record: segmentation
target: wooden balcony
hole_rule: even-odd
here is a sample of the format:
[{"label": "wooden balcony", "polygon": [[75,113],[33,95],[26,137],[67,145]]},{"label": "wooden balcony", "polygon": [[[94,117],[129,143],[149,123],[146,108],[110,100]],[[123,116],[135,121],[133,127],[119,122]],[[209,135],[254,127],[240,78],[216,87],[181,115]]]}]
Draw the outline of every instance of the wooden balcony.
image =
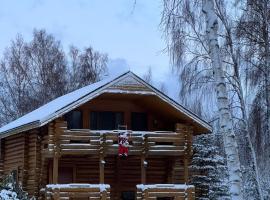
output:
[{"label": "wooden balcony", "polygon": [[[43,142],[43,147],[42,152],[45,158],[53,158],[52,180],[50,183],[58,184],[59,158],[67,156],[84,156],[82,155],[98,157],[99,161],[99,183],[104,185],[104,173],[106,156],[118,155],[118,134],[126,130],[100,130],[102,131],[85,129],[73,130],[68,130],[66,122],[62,121],[56,121],[48,126],[48,135]],[[128,131],[129,139],[129,155],[136,155],[140,157],[141,179],[141,184],[146,184],[146,177],[147,159],[154,156],[166,156],[180,158],[183,160],[183,167],[184,171],[183,175],[185,184],[188,182],[188,165],[190,157],[192,153],[191,142],[192,144],[192,133],[189,127],[179,124],[176,127],[176,132],[158,131],[152,132],[146,131]]]},{"label": "wooden balcony", "polygon": [[158,198],[169,198],[177,200],[195,200],[195,189],[193,185],[171,184],[157,184],[155,185],[137,185],[137,190],[136,199],[139,200],[155,200]]},{"label": "wooden balcony", "polygon": [[[44,149],[45,154],[49,157],[53,157],[56,150],[62,155],[89,155],[94,154],[96,155],[102,151],[104,156],[109,155],[117,155],[118,149],[118,134],[123,131],[119,130],[111,131],[97,131],[85,129],[81,129],[77,130],[64,130],[57,136],[54,134],[49,136],[47,148]],[[144,154],[147,156],[156,155],[160,155],[179,156],[184,155],[186,149],[189,141],[185,134],[173,132],[166,132],[162,131],[158,132],[129,131],[130,135],[129,140],[129,155],[140,155]]]}]

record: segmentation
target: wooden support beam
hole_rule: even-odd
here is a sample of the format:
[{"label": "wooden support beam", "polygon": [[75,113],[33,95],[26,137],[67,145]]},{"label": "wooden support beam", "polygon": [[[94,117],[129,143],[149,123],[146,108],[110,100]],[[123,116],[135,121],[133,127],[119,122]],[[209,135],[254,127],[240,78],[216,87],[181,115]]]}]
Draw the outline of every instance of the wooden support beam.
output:
[{"label": "wooden support beam", "polygon": [[104,157],[102,156],[100,156],[99,165],[100,171],[99,180],[100,184],[104,184],[104,163],[105,165],[104,161]]},{"label": "wooden support beam", "polygon": [[145,157],[143,156],[141,156],[141,184],[146,184],[146,164]]},{"label": "wooden support beam", "polygon": [[100,145],[99,160],[99,180],[100,184],[104,184],[104,167],[105,163],[104,156],[106,137],[105,139],[105,134],[101,134],[100,137]]},{"label": "wooden support beam", "polygon": [[107,191],[105,190],[106,191],[102,191],[101,194],[101,200],[106,200],[107,198]]},{"label": "wooden support beam", "polygon": [[60,137],[67,128],[67,123],[64,121],[60,119],[58,119],[54,121],[53,126],[53,132],[54,150],[53,168],[53,184],[57,184],[58,183],[58,179],[59,163],[59,159],[61,155],[60,152],[60,143],[59,139]]},{"label": "wooden support beam", "polygon": [[187,185],[188,181],[189,178],[187,177],[189,177],[188,168],[188,160],[185,156],[184,161],[184,181]]},{"label": "wooden support beam", "polygon": [[58,170],[59,162],[59,158],[57,154],[57,152],[55,156],[54,155],[53,164],[53,184],[57,184],[58,182]]},{"label": "wooden support beam", "polygon": [[148,152],[148,137],[146,136],[144,136],[143,141],[143,148],[141,158],[141,184],[146,184],[146,166],[147,168],[146,156]]}]

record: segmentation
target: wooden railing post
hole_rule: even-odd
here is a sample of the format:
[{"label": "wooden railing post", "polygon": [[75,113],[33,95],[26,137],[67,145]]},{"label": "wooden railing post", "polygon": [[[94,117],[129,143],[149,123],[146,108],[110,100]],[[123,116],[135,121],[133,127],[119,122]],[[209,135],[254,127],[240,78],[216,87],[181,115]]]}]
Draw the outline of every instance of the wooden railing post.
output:
[{"label": "wooden railing post", "polygon": [[189,177],[188,170],[188,159],[185,155],[184,160],[184,181],[186,185],[188,182],[188,175]]},{"label": "wooden railing post", "polygon": [[141,184],[146,184],[146,169],[147,165],[146,158],[147,152],[148,146],[147,148],[148,142],[147,136],[144,135],[143,137],[143,141],[142,146],[143,146],[141,158]]},{"label": "wooden railing post", "polygon": [[145,184],[146,182],[146,169],[144,168],[146,168],[145,164],[146,166],[145,156],[142,155],[141,158],[141,184]]},{"label": "wooden railing post", "polygon": [[58,176],[59,160],[59,153],[60,149],[59,144],[59,132],[56,122],[54,125],[54,150],[53,167],[53,184],[57,184],[58,182]]},{"label": "wooden railing post", "polygon": [[53,184],[57,184],[58,182],[58,174],[59,162],[59,158],[57,154],[57,152],[54,156],[53,163]]},{"label": "wooden railing post", "polygon": [[99,180],[100,184],[104,184],[104,167],[105,163],[104,159],[105,143],[106,141],[105,134],[102,134],[101,132],[100,139],[100,145],[99,160],[99,169],[100,167],[99,176]]},{"label": "wooden railing post", "polygon": [[103,190],[105,191],[101,191],[101,200],[106,200],[107,198],[107,190]]}]

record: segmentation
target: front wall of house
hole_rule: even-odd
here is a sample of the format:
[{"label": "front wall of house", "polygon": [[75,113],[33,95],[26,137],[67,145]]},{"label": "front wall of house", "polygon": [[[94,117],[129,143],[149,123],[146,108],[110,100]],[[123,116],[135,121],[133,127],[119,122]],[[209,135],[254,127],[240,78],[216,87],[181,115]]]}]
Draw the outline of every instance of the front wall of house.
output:
[{"label": "front wall of house", "polygon": [[[52,140],[50,133],[54,133],[55,126],[48,125],[38,130],[34,130],[8,137],[2,140],[3,144],[2,149],[2,155],[4,166],[4,174],[8,174],[13,170],[17,170],[19,182],[23,183],[23,187],[31,195],[39,195],[40,189],[46,186],[46,184],[52,183],[53,175],[53,158],[47,157],[42,150],[46,146],[48,141]],[[148,109],[141,104],[131,99],[97,98],[76,109],[82,111],[83,115],[83,128],[90,129],[90,113],[93,111],[101,111],[124,112],[124,122],[131,130],[131,112],[147,113],[148,119],[148,127],[149,131],[162,130],[169,130],[174,123],[168,123],[163,115]],[[135,192],[137,184],[141,183],[141,156],[129,156],[127,160],[122,160],[117,156],[105,156],[105,172],[104,170],[105,183],[111,185],[111,195],[112,199],[119,199],[123,192]],[[95,184],[99,183],[99,156],[73,156],[61,157],[59,161],[59,172],[58,183],[90,183]],[[146,157],[147,164],[146,173],[146,184],[177,183],[184,183],[183,158],[179,157],[158,156]],[[155,126],[154,121],[158,122]],[[61,116],[61,120],[65,119]]]}]

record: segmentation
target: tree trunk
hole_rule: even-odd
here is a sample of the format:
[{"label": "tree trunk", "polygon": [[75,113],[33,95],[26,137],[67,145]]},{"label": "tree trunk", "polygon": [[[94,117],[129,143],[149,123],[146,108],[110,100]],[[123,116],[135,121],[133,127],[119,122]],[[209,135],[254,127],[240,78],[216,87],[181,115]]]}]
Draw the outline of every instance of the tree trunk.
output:
[{"label": "tree trunk", "polygon": [[232,123],[232,118],[231,114],[229,110],[228,93],[227,92],[224,73],[222,67],[222,63],[220,57],[220,51],[218,41],[218,36],[217,32],[218,28],[218,22],[217,17],[215,13],[213,0],[203,0],[203,13],[205,14],[206,22],[206,32],[208,40],[209,49],[210,57],[211,58],[216,86],[217,101],[219,112],[220,131],[223,134],[225,151],[227,159],[227,163],[229,175],[229,181],[230,193],[232,200],[242,200],[241,186],[242,182],[241,175],[240,163],[239,158],[238,149]]}]

